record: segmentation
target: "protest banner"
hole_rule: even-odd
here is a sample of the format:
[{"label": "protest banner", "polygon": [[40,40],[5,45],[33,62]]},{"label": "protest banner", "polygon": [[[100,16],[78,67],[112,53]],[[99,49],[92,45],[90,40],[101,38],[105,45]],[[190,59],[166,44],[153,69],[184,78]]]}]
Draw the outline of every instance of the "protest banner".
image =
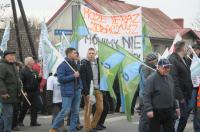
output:
[{"label": "protest banner", "polygon": [[114,48],[117,44],[121,46],[138,57],[138,58],[143,59],[142,40],[142,23],[141,8],[122,14],[118,15],[104,15],[97,12],[85,6],[81,6],[81,13],[84,19],[86,25],[90,34],[85,37],[79,41],[78,51],[79,51],[81,57],[85,58],[86,56],[87,50],[89,47],[93,47],[98,50],[98,42],[107,43]]}]

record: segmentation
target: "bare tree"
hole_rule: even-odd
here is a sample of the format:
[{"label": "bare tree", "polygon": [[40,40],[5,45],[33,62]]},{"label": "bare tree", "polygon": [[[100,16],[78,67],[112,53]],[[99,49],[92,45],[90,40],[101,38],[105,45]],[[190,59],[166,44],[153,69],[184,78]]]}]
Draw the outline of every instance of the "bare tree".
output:
[{"label": "bare tree", "polygon": [[8,0],[0,0],[0,28],[3,24],[4,26],[11,18],[12,17],[8,15],[7,12],[10,7],[10,4]]},{"label": "bare tree", "polygon": [[[40,29],[40,23],[38,18],[34,17],[29,17],[31,18],[27,18],[28,25],[31,31],[37,30]],[[25,29],[22,17],[20,16],[18,19],[18,26],[19,30],[24,30],[25,32]],[[11,19],[11,28],[15,28],[14,23],[13,19],[12,21]]]},{"label": "bare tree", "polygon": [[200,11],[192,24],[193,28],[196,30],[200,30]]}]

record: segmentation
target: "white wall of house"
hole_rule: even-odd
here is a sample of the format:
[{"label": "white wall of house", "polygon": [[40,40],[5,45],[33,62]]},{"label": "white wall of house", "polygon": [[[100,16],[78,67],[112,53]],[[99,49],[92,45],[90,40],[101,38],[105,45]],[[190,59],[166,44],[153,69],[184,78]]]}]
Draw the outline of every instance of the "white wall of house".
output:
[{"label": "white wall of house", "polygon": [[[50,38],[54,45],[55,44],[57,43],[60,42],[61,38],[61,36],[55,35],[54,32],[56,29],[63,29],[72,30],[72,7],[73,6],[69,5],[67,6],[66,6],[62,12],[54,18],[52,22],[48,25],[47,26],[49,33]],[[68,40],[70,40],[70,35],[67,35]]]}]

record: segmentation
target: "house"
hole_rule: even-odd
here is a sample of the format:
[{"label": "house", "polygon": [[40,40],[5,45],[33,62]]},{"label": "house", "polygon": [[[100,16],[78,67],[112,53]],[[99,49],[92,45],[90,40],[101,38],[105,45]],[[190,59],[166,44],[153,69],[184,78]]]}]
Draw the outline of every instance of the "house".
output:
[{"label": "house", "polygon": [[[177,32],[179,32],[183,38],[189,44],[193,44],[199,42],[200,38],[199,33],[198,31],[193,31],[192,29],[188,28],[184,28],[184,20],[182,19],[172,19],[169,17],[159,9],[157,8],[150,8],[142,7],[142,13],[143,19],[147,25],[149,32],[149,37],[152,43],[154,51],[162,53],[165,49],[171,45]],[[47,25],[50,37],[52,39],[53,43],[55,43],[59,42],[61,38],[59,33],[56,33],[63,30],[65,30],[68,34],[68,38],[70,38],[70,34],[72,33],[72,17],[75,15],[71,15],[74,13],[72,7],[75,4],[70,0],[66,0],[65,2],[52,17],[48,20]],[[107,15],[115,15],[127,12],[135,9],[139,7],[137,6],[128,4],[124,2],[116,0],[83,0],[83,4],[92,9],[102,14]]]}]

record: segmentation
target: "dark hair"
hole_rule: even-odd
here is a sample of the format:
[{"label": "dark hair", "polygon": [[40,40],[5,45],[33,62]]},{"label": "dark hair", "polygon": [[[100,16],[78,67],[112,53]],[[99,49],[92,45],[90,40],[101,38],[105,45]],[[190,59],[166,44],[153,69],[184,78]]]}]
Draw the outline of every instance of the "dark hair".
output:
[{"label": "dark hair", "polygon": [[174,46],[175,50],[175,52],[180,52],[185,45],[185,41],[181,40],[181,41],[176,42]]},{"label": "dark hair", "polygon": [[66,56],[68,56],[68,54],[74,52],[72,51],[76,51],[76,49],[74,48],[67,48],[65,51]]},{"label": "dark hair", "polygon": [[49,75],[49,77],[53,75],[54,74],[50,72]]}]

